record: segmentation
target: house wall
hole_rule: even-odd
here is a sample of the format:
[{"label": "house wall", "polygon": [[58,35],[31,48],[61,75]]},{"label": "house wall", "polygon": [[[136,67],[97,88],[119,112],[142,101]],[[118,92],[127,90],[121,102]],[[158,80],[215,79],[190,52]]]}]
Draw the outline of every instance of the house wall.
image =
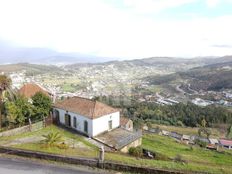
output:
[{"label": "house wall", "polygon": [[[61,124],[65,125],[65,114],[69,114],[71,117],[71,128],[72,128],[80,132],[85,133],[84,130],[84,122],[87,121],[88,123],[88,132],[87,134],[90,138],[92,135],[92,120],[88,118],[77,114],[72,112],[67,112],[64,110],[56,108],[53,109],[59,111],[60,121]],[[77,126],[75,129],[73,120],[75,116],[77,121]]]},{"label": "house wall", "polygon": [[141,145],[142,143],[142,138],[140,138],[131,143],[119,150],[124,153],[128,153],[128,152],[131,146],[132,147],[136,147]]},{"label": "house wall", "polygon": [[[90,137],[96,136],[97,135],[101,133],[109,130],[109,125],[108,123],[111,119],[112,121],[112,129],[113,129],[119,126],[120,115],[119,112],[114,113],[103,116],[93,120],[88,118],[84,116],[82,116],[72,112],[66,112],[66,110],[64,110],[57,108],[55,108],[53,109],[59,111],[60,121],[61,124],[65,125],[65,115],[66,113],[70,115],[71,117],[71,128],[72,128],[80,132],[86,133],[84,131],[84,122],[87,121],[88,123],[88,131],[87,135]],[[73,118],[76,117],[77,122],[77,126],[75,129],[74,125]],[[54,111],[53,113],[55,113]]]},{"label": "house wall", "polygon": [[95,136],[101,133],[109,130],[109,121],[112,120],[112,129],[119,127],[120,123],[120,114],[119,112],[115,112],[115,113],[110,114],[94,119],[93,120],[93,135],[91,136]]}]

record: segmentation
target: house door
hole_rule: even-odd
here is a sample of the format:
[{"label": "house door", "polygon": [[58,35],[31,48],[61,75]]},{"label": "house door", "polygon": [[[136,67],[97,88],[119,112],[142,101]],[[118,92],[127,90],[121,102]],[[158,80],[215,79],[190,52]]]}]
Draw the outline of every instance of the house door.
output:
[{"label": "house door", "polygon": [[112,128],[112,121],[111,119],[108,123],[108,127],[109,129],[107,130],[111,130]]},{"label": "house door", "polygon": [[84,121],[84,132],[87,133],[88,133],[88,122],[86,121]]},{"label": "house door", "polygon": [[69,114],[65,114],[65,125],[69,127],[71,127],[71,116]]},{"label": "house door", "polygon": [[56,110],[54,112],[56,122],[59,124],[60,122],[60,117],[59,112],[60,111]]}]

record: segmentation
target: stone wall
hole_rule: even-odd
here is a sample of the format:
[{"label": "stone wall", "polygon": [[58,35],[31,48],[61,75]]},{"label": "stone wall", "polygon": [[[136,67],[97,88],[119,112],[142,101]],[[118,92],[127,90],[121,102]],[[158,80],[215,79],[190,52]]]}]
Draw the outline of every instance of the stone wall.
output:
[{"label": "stone wall", "polygon": [[40,129],[43,128],[44,124],[43,125],[43,121],[38,122],[33,124],[32,123],[30,128],[30,125],[23,126],[18,128],[13,129],[2,132],[0,132],[0,137],[5,136],[11,136],[16,135],[27,132],[31,131],[35,131]]},{"label": "stone wall", "polygon": [[141,145],[142,143],[142,138],[140,138],[131,143],[127,145],[121,149],[119,150],[124,153],[128,153],[130,147],[136,147]]},{"label": "stone wall", "polygon": [[97,159],[83,158],[69,157],[61,155],[51,154],[26,150],[23,150],[6,147],[0,147],[0,153],[5,153],[15,155],[32,158],[42,159],[46,160],[59,161],[59,162],[72,164],[89,166],[92,167],[97,167],[103,169],[114,170],[128,172],[134,173],[149,174],[183,174],[185,173],[192,174],[195,172],[190,172],[172,171],[163,169],[159,169],[146,167],[135,166],[123,164],[116,163],[107,161],[101,162]]}]

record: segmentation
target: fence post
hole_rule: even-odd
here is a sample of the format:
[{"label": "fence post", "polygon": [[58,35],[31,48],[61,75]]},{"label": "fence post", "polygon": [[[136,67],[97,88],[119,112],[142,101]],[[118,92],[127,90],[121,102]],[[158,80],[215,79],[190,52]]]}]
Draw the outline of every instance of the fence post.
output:
[{"label": "fence post", "polygon": [[99,162],[104,162],[104,146],[101,146],[101,148],[99,148]]},{"label": "fence post", "polygon": [[43,118],[43,127],[46,127],[46,121],[44,115]]},{"label": "fence post", "polygon": [[29,120],[29,131],[32,131],[32,123],[30,117]]}]

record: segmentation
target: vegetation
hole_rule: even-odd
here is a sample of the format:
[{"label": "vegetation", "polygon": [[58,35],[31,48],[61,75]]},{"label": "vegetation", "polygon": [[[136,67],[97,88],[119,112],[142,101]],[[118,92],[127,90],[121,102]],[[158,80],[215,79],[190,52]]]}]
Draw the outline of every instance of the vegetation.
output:
[{"label": "vegetation", "polygon": [[129,154],[136,157],[142,157],[143,156],[143,152],[141,147],[130,147],[129,150]]},{"label": "vegetation", "polygon": [[227,138],[232,139],[232,125],[231,125],[228,130]]},{"label": "vegetation", "polygon": [[[15,147],[16,148],[42,152],[57,154],[72,156],[88,157],[95,158],[98,156],[98,148],[94,145],[88,142],[84,137],[77,134],[74,134],[66,130],[53,125],[47,127],[37,131],[33,132],[29,132],[17,135],[6,137],[0,137],[0,145]],[[47,145],[47,143],[50,144],[54,144],[52,145]],[[26,140],[30,140],[31,141],[26,141]],[[52,134],[50,133],[53,132]],[[48,136],[43,136],[46,135]]]},{"label": "vegetation", "polygon": [[60,133],[58,132],[55,133],[53,132],[48,133],[50,134],[44,135],[43,136],[45,139],[41,141],[43,143],[49,147],[56,146],[62,141],[63,141],[63,139]]},{"label": "vegetation", "polygon": [[6,117],[10,127],[14,126],[15,125],[23,125],[26,121],[27,120],[34,114],[34,108],[32,104],[31,106],[31,102],[30,104],[27,99],[21,96],[17,96],[19,97],[13,102],[8,101],[5,103],[6,113],[7,117]]},{"label": "vegetation", "polygon": [[0,75],[0,130],[2,126],[2,115],[4,107],[3,104],[3,92],[9,88],[11,84],[11,79],[4,75]]},{"label": "vegetation", "polygon": [[159,105],[155,103],[150,103],[146,102],[140,103],[132,100],[129,102],[125,101],[124,99],[120,102],[111,97],[102,97],[97,99],[112,106],[121,108],[124,115],[134,120],[135,124],[141,126],[142,122],[147,122],[149,121],[154,124],[161,124],[178,126],[182,126],[199,127],[202,123],[203,118],[206,122],[206,127],[211,127],[215,124],[232,124],[232,112],[223,107],[218,106],[214,105],[210,105],[205,107],[201,107],[189,102],[187,104],[181,103],[173,105]]},{"label": "vegetation", "polygon": [[35,108],[35,117],[41,119],[39,118],[47,117],[49,114],[49,112],[51,108],[51,104],[52,104],[51,100],[48,96],[41,92],[36,93],[32,98],[33,103],[32,101],[32,103]]},{"label": "vegetation", "polygon": [[5,118],[3,124],[5,126],[9,126],[7,127],[12,128],[16,126],[21,126],[29,122],[29,119],[33,122],[37,120],[41,120],[44,117],[48,116],[51,108],[51,99],[47,96],[44,94],[39,92],[35,94],[32,98],[32,103],[26,98],[22,96],[17,96],[15,100],[14,101],[6,100],[3,104]]}]

